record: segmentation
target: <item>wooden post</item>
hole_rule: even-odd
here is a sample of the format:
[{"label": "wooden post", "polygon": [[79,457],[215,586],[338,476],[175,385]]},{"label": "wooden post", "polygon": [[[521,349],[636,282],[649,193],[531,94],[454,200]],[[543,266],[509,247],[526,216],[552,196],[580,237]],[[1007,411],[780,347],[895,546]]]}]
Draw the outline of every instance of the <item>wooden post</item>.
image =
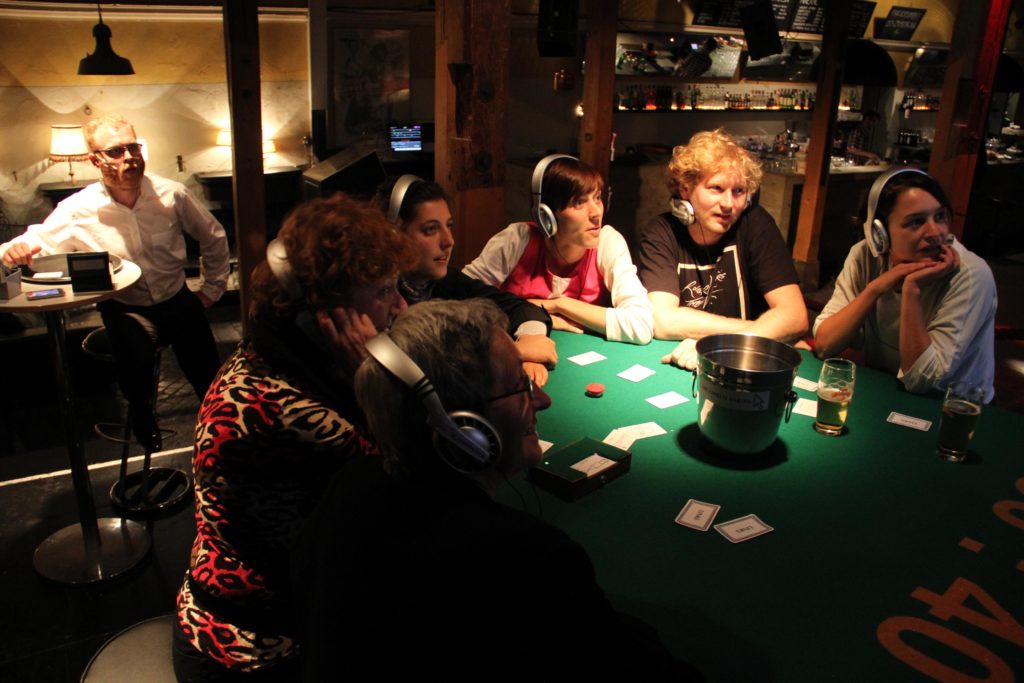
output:
[{"label": "wooden post", "polygon": [[793,254],[804,291],[818,289],[819,267],[818,253],[828,186],[832,139],[835,133],[836,115],[840,97],[852,0],[833,0],[825,5],[825,21],[817,87],[816,107],[812,117],[806,164],[806,175],[801,202]]},{"label": "wooden post", "polygon": [[950,230],[962,238],[975,171],[985,132],[993,85],[1005,34],[1011,0],[990,0],[990,2],[960,2],[946,70],[928,172],[935,177],[946,191],[953,210]]},{"label": "wooden post", "polygon": [[258,4],[239,0],[224,0],[223,11],[229,105],[232,131],[233,185],[233,200],[241,313],[243,333],[247,332],[249,285],[252,269],[265,258],[266,242],[266,206],[263,173],[258,11]]},{"label": "wooden post", "polygon": [[505,227],[504,188],[506,169],[506,113],[508,109],[508,61],[511,17],[510,0],[438,0],[436,8],[435,113],[436,140],[435,149],[435,179],[450,194],[455,225],[454,265],[459,266],[476,256],[494,233]]},{"label": "wooden post", "polygon": [[595,168],[608,182],[609,172],[615,78],[615,56],[617,29],[617,3],[603,0],[592,0],[588,5],[586,23],[587,35],[583,89],[583,118],[580,132],[579,147],[581,160]]}]

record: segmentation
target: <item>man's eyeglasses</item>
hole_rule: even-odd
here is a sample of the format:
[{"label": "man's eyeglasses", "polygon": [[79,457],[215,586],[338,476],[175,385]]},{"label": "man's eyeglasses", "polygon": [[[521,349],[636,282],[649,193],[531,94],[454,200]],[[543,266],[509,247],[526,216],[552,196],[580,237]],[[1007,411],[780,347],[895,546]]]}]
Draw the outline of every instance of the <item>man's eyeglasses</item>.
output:
[{"label": "man's eyeglasses", "polygon": [[514,390],[500,395],[488,398],[486,402],[492,402],[513,396],[521,393],[528,392],[528,395],[531,400],[534,398],[534,383],[529,377],[524,375],[524,379],[526,380],[526,386]]},{"label": "man's eyeglasses", "polygon": [[138,142],[134,142],[124,145],[120,145],[102,150],[96,150],[95,153],[102,154],[111,159],[117,160],[123,158],[126,152],[130,152],[133,157],[141,156],[142,143]]}]

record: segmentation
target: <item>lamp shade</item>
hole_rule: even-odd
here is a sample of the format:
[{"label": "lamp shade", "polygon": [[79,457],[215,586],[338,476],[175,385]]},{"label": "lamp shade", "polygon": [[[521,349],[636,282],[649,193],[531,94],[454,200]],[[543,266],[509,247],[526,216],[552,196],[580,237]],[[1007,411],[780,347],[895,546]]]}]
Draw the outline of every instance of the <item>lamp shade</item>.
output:
[{"label": "lamp shade", "polygon": [[81,125],[52,125],[51,130],[51,141],[49,153],[49,158],[54,161],[64,161],[83,160],[87,158],[89,153]]}]

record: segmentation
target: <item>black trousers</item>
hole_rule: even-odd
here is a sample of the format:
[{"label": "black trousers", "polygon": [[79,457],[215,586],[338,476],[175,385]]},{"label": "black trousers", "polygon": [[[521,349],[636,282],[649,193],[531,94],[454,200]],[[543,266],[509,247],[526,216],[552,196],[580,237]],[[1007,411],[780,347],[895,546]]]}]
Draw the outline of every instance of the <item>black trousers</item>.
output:
[{"label": "black trousers", "polygon": [[153,366],[157,344],[169,343],[186,378],[201,401],[220,367],[215,341],[201,301],[184,285],[181,290],[170,299],[152,306],[130,306],[110,299],[97,305],[108,333],[114,357],[118,383],[134,414],[153,415],[154,380]]}]

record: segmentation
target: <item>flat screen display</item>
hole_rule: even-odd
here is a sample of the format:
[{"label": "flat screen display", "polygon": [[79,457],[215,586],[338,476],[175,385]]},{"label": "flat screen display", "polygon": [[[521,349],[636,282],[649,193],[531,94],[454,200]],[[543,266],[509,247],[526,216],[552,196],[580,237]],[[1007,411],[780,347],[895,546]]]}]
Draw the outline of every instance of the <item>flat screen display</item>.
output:
[{"label": "flat screen display", "polygon": [[419,152],[423,150],[423,130],[420,124],[406,126],[390,126],[390,142],[391,150],[395,152]]}]

